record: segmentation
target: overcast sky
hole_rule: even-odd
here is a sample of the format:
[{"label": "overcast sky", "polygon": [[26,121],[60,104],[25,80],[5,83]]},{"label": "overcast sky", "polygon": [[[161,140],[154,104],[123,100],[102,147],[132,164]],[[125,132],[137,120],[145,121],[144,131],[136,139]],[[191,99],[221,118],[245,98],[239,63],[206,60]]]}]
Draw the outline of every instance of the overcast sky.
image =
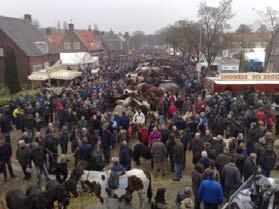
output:
[{"label": "overcast sky", "polygon": [[[0,15],[14,17],[22,17],[24,13],[31,13],[32,17],[37,19],[42,27],[51,26],[55,26],[56,21],[60,20],[62,26],[63,20],[74,23],[76,28],[83,28],[87,29],[89,25],[97,24],[100,30],[112,30],[120,32],[140,30],[146,33],[152,33],[169,24],[171,24],[177,20],[186,18],[191,19],[196,19],[198,7],[200,0],[0,0]],[[241,23],[252,24],[258,19],[257,15],[251,8],[262,9],[269,6],[279,10],[279,0],[233,0],[233,9],[235,16],[231,21],[232,28],[236,28]],[[205,0],[209,4],[214,6],[218,4],[218,0]]]}]

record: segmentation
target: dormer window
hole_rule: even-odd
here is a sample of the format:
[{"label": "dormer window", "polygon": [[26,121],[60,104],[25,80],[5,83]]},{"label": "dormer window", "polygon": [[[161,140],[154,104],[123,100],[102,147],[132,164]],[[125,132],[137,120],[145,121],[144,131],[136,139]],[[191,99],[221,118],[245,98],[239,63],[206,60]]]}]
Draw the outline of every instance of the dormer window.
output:
[{"label": "dormer window", "polygon": [[48,44],[45,42],[36,42],[34,43],[39,50],[44,54],[45,54],[49,53]]}]

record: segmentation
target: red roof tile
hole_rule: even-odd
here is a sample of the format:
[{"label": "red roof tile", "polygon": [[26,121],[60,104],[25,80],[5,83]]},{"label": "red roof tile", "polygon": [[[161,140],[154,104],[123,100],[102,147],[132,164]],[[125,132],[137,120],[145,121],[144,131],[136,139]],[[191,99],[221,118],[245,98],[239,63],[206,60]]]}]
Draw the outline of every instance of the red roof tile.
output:
[{"label": "red roof tile", "polygon": [[64,35],[58,34],[50,34],[52,35],[47,35],[48,40],[53,43],[54,43],[54,44],[56,47],[63,41]]},{"label": "red roof tile", "polygon": [[87,30],[75,29],[77,30],[74,30],[75,33],[86,47],[90,50],[98,50],[92,46],[91,43],[96,43],[100,42],[99,36],[98,38],[97,35],[95,35],[91,32]]}]

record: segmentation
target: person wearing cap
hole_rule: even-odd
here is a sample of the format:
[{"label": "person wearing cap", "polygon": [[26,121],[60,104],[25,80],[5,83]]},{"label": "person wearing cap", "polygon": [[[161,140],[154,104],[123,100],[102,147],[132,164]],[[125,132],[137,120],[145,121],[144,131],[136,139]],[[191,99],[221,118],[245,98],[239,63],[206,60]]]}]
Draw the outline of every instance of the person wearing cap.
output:
[{"label": "person wearing cap", "polygon": [[217,156],[222,153],[223,153],[225,147],[225,143],[222,136],[221,135],[217,135],[216,139],[215,137],[213,143],[213,147],[216,153],[215,152],[216,156]]},{"label": "person wearing cap", "polygon": [[256,173],[257,169],[257,164],[256,160],[257,158],[257,154],[255,153],[251,153],[247,159],[246,159],[244,163],[243,170],[244,181],[248,180],[248,178],[252,175]]},{"label": "person wearing cap", "polygon": [[271,169],[272,171],[275,167],[276,159],[276,155],[273,149],[273,145],[269,143],[262,155],[260,161],[260,165],[262,170],[262,174],[266,176],[267,177],[271,176],[270,175]]},{"label": "person wearing cap", "polygon": [[158,128],[155,126],[149,136],[148,145],[150,147],[156,142],[154,141],[158,138],[161,138],[161,134],[159,130],[158,132]]},{"label": "person wearing cap", "polygon": [[166,189],[164,188],[158,188],[155,196],[153,202],[152,200],[152,204],[151,208],[154,209],[167,209],[168,207],[167,203],[165,199],[165,195]]},{"label": "person wearing cap", "polygon": [[24,140],[20,140],[19,142],[18,140],[18,148],[16,152],[16,158],[21,166],[24,175],[24,179],[22,180],[29,180],[31,178],[31,174],[27,172],[26,171],[28,165],[30,165],[30,151],[29,147],[27,147]]},{"label": "person wearing cap", "polygon": [[122,142],[119,154],[119,163],[124,167],[126,171],[129,171],[131,168],[131,164],[133,153],[132,149],[129,147],[127,141],[123,140],[125,141],[122,141]]}]

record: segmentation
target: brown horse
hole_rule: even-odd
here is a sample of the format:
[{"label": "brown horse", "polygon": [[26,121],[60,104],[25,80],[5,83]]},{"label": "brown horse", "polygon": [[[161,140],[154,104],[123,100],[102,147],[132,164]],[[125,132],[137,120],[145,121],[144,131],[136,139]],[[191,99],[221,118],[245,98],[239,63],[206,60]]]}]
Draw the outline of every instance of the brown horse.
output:
[{"label": "brown horse", "polygon": [[5,209],[5,205],[3,201],[1,199],[0,204],[0,209]]}]

